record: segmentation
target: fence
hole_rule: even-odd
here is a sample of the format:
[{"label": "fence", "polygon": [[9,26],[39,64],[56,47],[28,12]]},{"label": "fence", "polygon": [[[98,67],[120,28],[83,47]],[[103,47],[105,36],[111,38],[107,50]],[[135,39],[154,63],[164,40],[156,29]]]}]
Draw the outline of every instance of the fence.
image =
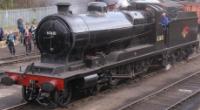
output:
[{"label": "fence", "polygon": [[17,19],[21,17],[22,18],[23,18],[25,22],[32,22],[33,20],[40,21],[41,19],[47,15],[52,14],[57,12],[57,8],[54,6],[53,7],[49,7],[35,8],[25,9],[9,10],[1,10],[0,13],[0,26],[3,27],[11,26],[16,25],[16,23]]},{"label": "fence", "polygon": [[[38,22],[44,17],[51,14],[57,13],[57,7],[55,6],[51,6],[49,7],[34,8],[24,9],[8,10],[0,10],[0,27],[3,27],[16,26],[16,22],[19,17],[20,19],[20,17],[24,19],[24,21],[29,23],[33,21],[33,20],[37,20],[35,21]],[[80,0],[77,0],[73,2],[72,1],[73,5],[72,4],[71,9],[73,12],[74,13],[84,13],[86,10],[87,3],[93,0],[86,0],[81,2]]]}]

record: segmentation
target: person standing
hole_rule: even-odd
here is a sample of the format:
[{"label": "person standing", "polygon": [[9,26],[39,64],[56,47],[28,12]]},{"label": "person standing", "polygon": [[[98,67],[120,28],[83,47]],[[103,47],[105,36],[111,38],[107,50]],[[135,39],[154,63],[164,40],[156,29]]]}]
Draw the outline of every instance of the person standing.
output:
[{"label": "person standing", "polygon": [[17,20],[17,26],[19,31],[20,37],[20,41],[23,45],[24,39],[24,34],[25,32],[23,20],[24,19],[20,18]]},{"label": "person standing", "polygon": [[12,31],[10,31],[7,36],[7,38],[6,42],[8,46],[8,48],[10,52],[11,55],[15,55],[15,47],[14,42],[15,44],[16,37]]},{"label": "person standing", "polygon": [[31,33],[32,39],[33,48],[34,50],[36,46],[36,42],[35,35],[36,27],[33,23],[29,29],[30,35]]},{"label": "person standing", "polygon": [[170,22],[170,20],[166,13],[162,13],[161,20],[160,18],[160,23],[165,30],[166,30]]},{"label": "person standing", "polygon": [[26,50],[26,55],[30,54],[32,50],[32,36],[30,32],[29,31],[28,26],[25,30],[24,39],[24,43]]},{"label": "person standing", "polygon": [[2,41],[4,36],[4,32],[2,27],[0,27],[0,41]]},{"label": "person standing", "polygon": [[160,23],[163,29],[163,33],[165,37],[166,36],[168,32],[168,28],[170,21],[170,20],[166,13],[162,13],[161,20],[160,18]]}]

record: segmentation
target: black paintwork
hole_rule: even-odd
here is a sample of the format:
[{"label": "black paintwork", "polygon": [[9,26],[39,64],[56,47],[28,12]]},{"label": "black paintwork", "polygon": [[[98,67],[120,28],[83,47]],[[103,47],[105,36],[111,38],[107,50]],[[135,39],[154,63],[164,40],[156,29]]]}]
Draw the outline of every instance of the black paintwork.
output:
[{"label": "black paintwork", "polygon": [[[60,61],[56,58],[63,58],[67,60],[74,59],[81,59],[86,54],[91,54],[90,52],[94,50],[98,50],[99,52],[103,52],[107,51],[110,46],[120,45],[119,49],[129,46],[132,42],[139,43],[141,42],[135,41],[141,37],[149,35],[148,39],[153,39],[154,36],[150,36],[150,34],[154,32],[153,28],[155,23],[149,13],[145,11],[127,11],[123,12],[109,12],[102,15],[87,14],[83,15],[61,14],[52,15],[47,17],[42,20],[37,29],[37,38],[36,36],[38,46],[42,54],[42,60],[46,62],[51,60],[55,62]],[[72,57],[76,56],[76,58]]]},{"label": "black paintwork", "polygon": [[[128,10],[121,11],[117,12],[97,13],[93,13],[78,15],[74,15],[70,13],[60,13],[53,15],[48,16],[41,21],[37,29],[36,37],[38,46],[42,55],[41,63],[51,63],[53,64],[60,63],[68,68],[80,67],[84,67],[84,61],[88,55],[93,57],[86,60],[88,61],[92,59],[98,59],[96,55],[99,52],[103,53],[104,57],[106,61],[104,65],[96,66],[82,70],[83,69],[76,69],[72,71],[68,70],[65,72],[58,73],[58,76],[54,76],[46,74],[45,75],[52,77],[66,78],[66,79],[86,76],[90,74],[98,73],[99,71],[108,69],[144,58],[161,54],[161,55],[174,50],[178,48],[183,48],[189,46],[198,44],[197,37],[197,18],[196,14],[192,13],[184,12],[177,12],[175,17],[172,18],[171,22],[168,27],[168,34],[163,36],[163,29],[160,24],[161,13],[168,11],[158,5],[148,4],[145,9]],[[189,32],[183,37],[182,33],[185,26],[189,26]],[[50,49],[50,40],[45,38],[51,37],[49,36],[54,36],[52,41],[54,45],[52,46],[53,50]],[[79,61],[82,63],[75,63]],[[53,35],[55,31],[56,35]]]},{"label": "black paintwork", "polygon": [[[40,23],[36,32],[36,37],[37,45],[41,53],[41,62],[37,63],[33,63],[26,68],[25,72],[16,74],[21,74],[17,81],[13,81],[12,78],[6,77],[1,80],[3,84],[10,85],[22,80],[28,75],[39,77],[47,77],[49,81],[41,84],[40,78],[31,78],[29,90],[30,92],[26,94],[23,88],[23,93],[25,100],[30,101],[35,100],[37,95],[37,101],[48,99],[52,100],[43,102],[55,102],[56,104],[63,105],[67,104],[71,99],[72,91],[83,91],[92,92],[99,88],[110,85],[113,80],[124,78],[133,78],[139,74],[147,72],[149,67],[156,64],[156,65],[165,66],[169,64],[172,64],[177,61],[181,61],[188,58],[198,46],[199,42],[197,39],[197,14],[190,12],[177,12],[170,16],[171,21],[167,27],[168,28],[163,28],[160,23],[160,20],[163,12],[167,12],[167,9],[157,4],[138,4],[134,10],[126,10],[114,12],[106,12],[105,8],[105,4],[99,4],[95,1],[93,4],[89,4],[89,14],[75,15],[69,10],[69,4],[58,4],[58,13],[56,14],[45,17]],[[46,99],[46,92],[51,93]],[[37,94],[43,94],[45,90],[45,97]],[[56,86],[60,86],[59,91]],[[27,98],[30,94],[31,98]],[[64,79],[64,85],[62,82]],[[54,97],[53,99],[48,97]],[[57,80],[57,78],[62,80]]]}]

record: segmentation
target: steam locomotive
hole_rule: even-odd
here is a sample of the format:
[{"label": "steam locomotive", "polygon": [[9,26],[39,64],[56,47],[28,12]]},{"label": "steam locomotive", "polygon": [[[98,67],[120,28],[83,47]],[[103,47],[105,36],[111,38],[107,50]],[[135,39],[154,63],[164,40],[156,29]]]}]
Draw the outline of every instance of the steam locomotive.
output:
[{"label": "steam locomotive", "polygon": [[[159,65],[165,67],[179,61],[187,59],[194,51],[198,47],[199,43],[197,39],[197,32],[198,28],[197,23],[197,15],[192,12],[175,11],[172,15],[164,6],[156,4],[146,4],[134,3],[132,7],[126,10],[110,12],[107,11],[106,4],[99,2],[93,2],[88,4],[88,13],[86,14],[74,15],[69,9],[70,3],[62,3],[58,4],[58,13],[46,17],[40,22],[36,31],[36,42],[41,54],[41,61],[29,64],[23,72],[17,72],[5,71],[5,77],[1,78],[1,83],[7,85],[11,85],[15,84],[22,85],[22,93],[25,100],[29,102],[36,101],[42,104],[54,103],[54,104],[62,106],[66,105],[71,101],[74,91],[81,91],[94,92],[107,85],[112,85],[117,81],[123,79],[132,79],[141,74],[147,72],[152,65]],[[170,17],[171,21],[168,26],[167,30],[163,30],[160,21],[162,13],[167,13]]]}]

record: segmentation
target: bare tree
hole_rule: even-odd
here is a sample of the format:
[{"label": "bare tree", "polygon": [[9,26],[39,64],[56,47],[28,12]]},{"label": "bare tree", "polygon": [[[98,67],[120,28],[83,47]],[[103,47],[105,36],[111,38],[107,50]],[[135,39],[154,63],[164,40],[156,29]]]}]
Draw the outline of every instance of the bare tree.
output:
[{"label": "bare tree", "polygon": [[3,9],[13,8],[13,0],[0,0],[0,8]]}]

